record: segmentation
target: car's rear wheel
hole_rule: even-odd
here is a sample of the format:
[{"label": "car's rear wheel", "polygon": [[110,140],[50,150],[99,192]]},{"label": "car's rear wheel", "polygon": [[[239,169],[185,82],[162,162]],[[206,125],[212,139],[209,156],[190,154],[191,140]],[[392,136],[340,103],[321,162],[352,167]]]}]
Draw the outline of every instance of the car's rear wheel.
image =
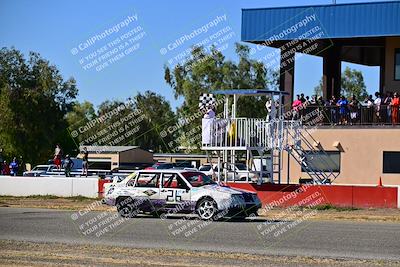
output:
[{"label": "car's rear wheel", "polygon": [[134,217],[136,216],[138,211],[134,204],[134,200],[132,198],[128,197],[124,198],[120,198],[118,199],[116,204],[118,213],[121,217],[128,218]]},{"label": "car's rear wheel", "polygon": [[218,209],[217,208],[216,202],[213,199],[209,198],[205,198],[201,200],[200,201],[197,206],[196,211],[202,220],[209,220],[213,218],[217,213]]}]

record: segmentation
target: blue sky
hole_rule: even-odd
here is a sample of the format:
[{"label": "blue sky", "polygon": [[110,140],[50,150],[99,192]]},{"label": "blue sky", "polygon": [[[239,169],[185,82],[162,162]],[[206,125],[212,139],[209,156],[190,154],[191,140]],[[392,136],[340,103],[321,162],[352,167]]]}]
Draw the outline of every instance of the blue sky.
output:
[{"label": "blue sky", "polygon": [[[170,0],[166,1],[136,1],[132,0],[118,1],[92,0],[81,1],[75,0],[62,1],[44,0],[0,0],[0,47],[14,47],[26,54],[30,51],[38,52],[45,58],[58,67],[65,78],[72,76],[77,80],[79,91],[78,101],[88,100],[96,105],[107,99],[124,99],[139,92],[147,90],[155,91],[164,96],[176,108],[182,101],[174,98],[172,89],[164,82],[164,65],[175,61],[188,48],[216,31],[229,29],[230,34],[224,43],[223,53],[229,59],[236,60],[234,52],[234,43],[240,41],[241,8],[325,4],[330,4],[331,0],[278,0],[243,0],[237,1],[227,0],[213,1],[209,0],[195,1]],[[296,62],[295,89],[297,93],[303,92],[310,95],[322,75],[322,61],[320,57],[304,56]],[[375,67],[368,67],[344,63],[343,68],[348,65],[363,71],[368,91],[372,93],[377,91],[379,82],[379,69]],[[225,14],[226,20],[221,22],[207,33],[203,33],[173,48],[175,41]],[[85,49],[86,40],[99,35],[118,24],[119,31],[109,32]],[[105,62],[100,59],[100,54],[106,59],[114,58],[111,63],[102,69],[98,66]],[[125,42],[125,47],[114,55],[116,47]],[[337,3],[358,2],[367,2],[354,0],[350,1],[338,0]],[[136,36],[138,40],[127,43],[128,38]],[[110,44],[116,40],[122,41],[114,47]],[[116,55],[123,51],[127,51],[121,58]],[[166,54],[161,53],[161,49],[168,49]],[[74,56],[72,49],[79,52]],[[137,14],[137,20],[131,17]],[[124,21],[126,25],[119,24]],[[256,54],[255,59],[260,55]]]}]

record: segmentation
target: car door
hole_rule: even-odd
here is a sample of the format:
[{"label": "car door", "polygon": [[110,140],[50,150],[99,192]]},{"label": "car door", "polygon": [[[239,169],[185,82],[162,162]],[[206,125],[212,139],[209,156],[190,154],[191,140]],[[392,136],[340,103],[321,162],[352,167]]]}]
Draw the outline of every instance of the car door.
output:
[{"label": "car door", "polygon": [[164,200],[167,208],[172,208],[178,205],[182,205],[190,203],[190,188],[185,180],[177,173],[163,173],[160,194],[160,199]]},{"label": "car door", "polygon": [[155,200],[159,199],[160,195],[160,183],[161,173],[157,172],[139,172],[135,180],[134,181],[132,189],[137,192],[139,192],[143,195],[147,195],[149,199],[154,200]]},{"label": "car door", "polygon": [[160,187],[161,173],[157,172],[139,172],[136,176],[132,177],[127,183],[125,188],[128,192],[128,195],[132,196],[137,202],[136,203],[141,211],[147,212],[151,212],[158,209],[157,208],[162,205],[159,203],[160,193]]}]

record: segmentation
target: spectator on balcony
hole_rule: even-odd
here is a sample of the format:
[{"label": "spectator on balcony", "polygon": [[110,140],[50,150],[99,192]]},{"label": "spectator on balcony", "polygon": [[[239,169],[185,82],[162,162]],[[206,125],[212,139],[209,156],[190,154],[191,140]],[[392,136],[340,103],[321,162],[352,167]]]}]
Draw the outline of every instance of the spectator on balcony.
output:
[{"label": "spectator on balcony", "polygon": [[392,94],[390,92],[386,92],[386,96],[383,101],[383,105],[385,106],[386,112],[386,123],[390,123],[391,121],[391,108],[390,104],[392,100]]},{"label": "spectator on balcony", "polygon": [[322,96],[318,96],[316,103],[318,106],[324,106],[326,103],[326,101],[324,101]]},{"label": "spectator on balcony", "polygon": [[318,98],[316,100],[316,106],[318,106],[318,112],[321,117],[320,116],[320,120],[318,124],[321,125],[323,124],[326,119],[327,121],[327,115],[326,117],[327,112],[326,111],[326,107],[325,107],[327,103],[324,101],[322,96],[318,96]]},{"label": "spectator on balcony", "polygon": [[304,93],[301,93],[300,98],[301,103],[305,103],[306,101],[305,96],[304,98]]},{"label": "spectator on balcony", "polygon": [[366,123],[372,123],[373,113],[373,106],[374,106],[373,102],[372,95],[365,97],[365,99],[363,105],[364,107],[362,113],[364,120],[362,120]]},{"label": "spectator on balcony", "polygon": [[391,106],[392,124],[395,125],[399,122],[399,115],[398,117],[400,103],[400,99],[397,92],[395,92],[392,99],[390,106]]},{"label": "spectator on balcony", "polygon": [[300,95],[297,95],[297,99],[293,102],[292,107],[292,113],[293,111],[292,118],[294,120],[296,120],[300,118],[300,114],[299,112],[300,108],[302,105],[302,103]]},{"label": "spectator on balcony", "polygon": [[312,95],[310,102],[311,105],[316,105],[317,103],[317,96],[316,95]]},{"label": "spectator on balcony", "polygon": [[337,101],[335,96],[333,94],[331,98],[329,101],[330,110],[331,118],[330,117],[331,121],[331,124],[336,125],[337,123],[337,112],[336,107]]},{"label": "spectator on balcony", "polygon": [[350,116],[350,125],[352,125],[358,121],[359,102],[356,98],[355,94],[354,96],[353,94],[351,101],[349,102]]},{"label": "spectator on balcony", "polygon": [[383,122],[382,121],[381,114],[381,105],[382,101],[381,96],[379,92],[376,92],[375,95],[376,99],[374,101],[374,106],[376,122],[379,123]]},{"label": "spectator on balcony", "polygon": [[338,102],[337,101],[337,105],[339,108],[339,115],[340,119],[339,124],[343,125],[347,124],[347,120],[348,106],[348,102],[346,98],[342,95]]}]

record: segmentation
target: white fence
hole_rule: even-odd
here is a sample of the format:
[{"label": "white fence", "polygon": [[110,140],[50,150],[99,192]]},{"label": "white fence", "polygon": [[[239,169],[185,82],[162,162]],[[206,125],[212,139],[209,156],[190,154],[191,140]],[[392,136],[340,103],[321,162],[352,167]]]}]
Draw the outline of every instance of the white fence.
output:
[{"label": "white fence", "polygon": [[284,130],[297,129],[300,125],[299,121],[274,120],[268,121],[264,119],[250,118],[233,118],[229,119],[202,119],[202,150],[229,149],[236,148],[245,149],[249,148],[272,149],[282,150],[284,143],[285,134]]},{"label": "white fence", "polygon": [[72,178],[50,177],[24,177],[4,176],[0,176],[0,195],[22,196],[37,195],[53,195],[63,197],[82,196],[94,198],[98,196],[98,178]]}]

